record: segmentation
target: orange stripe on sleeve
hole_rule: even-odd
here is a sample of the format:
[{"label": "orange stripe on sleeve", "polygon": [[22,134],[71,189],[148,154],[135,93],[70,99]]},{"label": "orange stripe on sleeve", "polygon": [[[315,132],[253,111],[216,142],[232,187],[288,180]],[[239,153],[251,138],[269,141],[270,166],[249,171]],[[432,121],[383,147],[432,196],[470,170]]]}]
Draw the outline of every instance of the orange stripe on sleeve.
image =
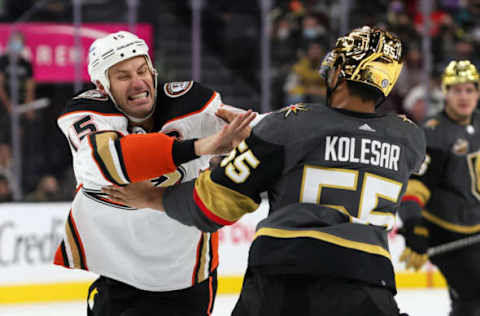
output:
[{"label": "orange stripe on sleeve", "polygon": [[59,245],[55,253],[54,258],[54,262],[52,262],[56,265],[62,266],[66,268],[70,268],[70,267],[65,265],[65,259],[64,257],[61,249],[61,245]]},{"label": "orange stripe on sleeve", "polygon": [[219,244],[218,231],[211,234],[211,244],[212,250],[211,267],[211,271],[209,272],[213,272],[218,266],[219,262],[218,250]]},{"label": "orange stripe on sleeve", "polygon": [[172,147],[174,142],[174,138],[160,133],[129,135],[121,138],[120,143],[126,171],[131,182],[136,182],[154,178],[176,170],[172,155]]},{"label": "orange stripe on sleeve", "polygon": [[213,291],[213,287],[212,282],[213,282],[213,278],[211,275],[209,278],[209,303],[207,309],[207,315],[211,315],[213,304],[214,295]]}]

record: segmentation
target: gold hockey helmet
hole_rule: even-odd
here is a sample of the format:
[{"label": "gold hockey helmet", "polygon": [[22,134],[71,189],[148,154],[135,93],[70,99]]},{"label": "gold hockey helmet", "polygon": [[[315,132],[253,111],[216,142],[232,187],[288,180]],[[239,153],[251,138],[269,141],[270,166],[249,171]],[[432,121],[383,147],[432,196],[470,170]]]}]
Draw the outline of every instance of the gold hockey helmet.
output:
[{"label": "gold hockey helmet", "polygon": [[460,61],[451,61],[445,69],[442,78],[442,82],[441,84],[443,93],[446,93],[449,86],[462,83],[474,83],[478,85],[479,81],[479,74],[475,66],[470,61],[466,60],[462,60]]},{"label": "gold hockey helmet", "polygon": [[364,26],[354,30],[345,36],[338,38],[335,48],[327,54],[320,68],[320,74],[327,80],[330,70],[339,65],[340,65],[342,78],[352,81],[363,83],[374,87],[380,90],[384,97],[388,96],[399,76],[403,65],[403,46],[401,41],[397,36],[382,29],[374,27]]}]

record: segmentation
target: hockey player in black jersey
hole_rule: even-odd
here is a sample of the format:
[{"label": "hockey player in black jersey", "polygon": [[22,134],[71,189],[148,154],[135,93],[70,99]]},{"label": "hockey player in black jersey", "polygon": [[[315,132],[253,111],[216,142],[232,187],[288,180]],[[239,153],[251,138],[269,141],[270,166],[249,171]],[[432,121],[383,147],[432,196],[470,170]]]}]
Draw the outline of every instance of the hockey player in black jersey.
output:
[{"label": "hockey player in black jersey", "polygon": [[187,225],[193,225],[205,231],[213,231],[233,223],[246,213],[255,211],[260,202],[260,193],[267,190],[270,207],[269,216],[258,224],[256,234],[249,253],[248,268],[241,293],[232,315],[312,315],[361,316],[400,315],[394,297],[396,292],[393,268],[387,242],[387,233],[394,225],[396,209],[405,191],[409,176],[422,165],[425,153],[425,139],[421,129],[403,116],[377,114],[376,109],[392,89],[402,68],[403,49],[401,41],[394,35],[381,29],[365,26],[339,38],[336,45],[323,62],[320,71],[326,80],[328,89],[328,104],[302,104],[292,105],[269,115],[253,128],[251,135],[214,169],[203,173],[194,181],[184,183],[163,191],[143,191],[132,186],[124,188],[110,187],[104,189],[114,200],[133,206],[146,204]]},{"label": "hockey player in black jersey", "polygon": [[[406,248],[401,257],[409,267],[419,269],[427,260],[427,248],[480,234],[480,117],[476,109],[479,98],[479,75],[475,66],[468,61],[463,61],[451,61],[445,69],[442,79],[442,88],[446,98],[444,111],[427,120],[423,126],[427,140],[427,163],[421,175],[414,176],[410,181],[399,211],[405,226],[401,231],[406,239]],[[429,258],[442,272],[448,284],[452,306],[451,316],[469,316],[480,315],[480,244],[477,243]]]}]

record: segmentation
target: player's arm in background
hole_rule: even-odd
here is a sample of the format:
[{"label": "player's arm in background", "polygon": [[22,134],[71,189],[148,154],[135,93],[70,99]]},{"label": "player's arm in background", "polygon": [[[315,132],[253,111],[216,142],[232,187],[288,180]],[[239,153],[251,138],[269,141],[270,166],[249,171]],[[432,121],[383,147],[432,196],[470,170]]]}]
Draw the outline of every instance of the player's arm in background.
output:
[{"label": "player's arm in background", "polygon": [[405,239],[406,246],[400,257],[400,261],[406,262],[406,269],[411,268],[418,270],[425,264],[428,258],[426,253],[428,249],[429,240],[429,232],[424,224],[424,220],[422,216],[422,211],[428,202],[435,187],[438,186],[441,180],[446,159],[448,154],[442,145],[442,139],[437,130],[428,127],[424,128],[427,142],[427,146],[425,160],[418,173],[413,175],[408,182],[407,190],[398,209],[398,214],[402,220],[403,224],[399,232]]},{"label": "player's arm in background", "polygon": [[425,160],[419,171],[410,178],[407,189],[402,199],[402,206],[399,210],[399,215],[404,223],[421,218],[421,212],[430,199],[431,193],[436,186],[438,186],[441,181],[444,167],[448,154],[443,147],[441,143],[441,139],[440,135],[430,128],[424,128],[427,144]]}]

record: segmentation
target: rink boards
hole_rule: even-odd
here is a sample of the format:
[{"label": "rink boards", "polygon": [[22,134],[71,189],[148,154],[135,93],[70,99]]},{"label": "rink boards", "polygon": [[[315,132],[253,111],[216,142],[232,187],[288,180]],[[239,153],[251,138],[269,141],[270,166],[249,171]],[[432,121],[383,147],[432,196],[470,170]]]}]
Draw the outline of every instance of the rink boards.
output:
[{"label": "rink boards", "polygon": [[[70,203],[9,203],[0,205],[0,303],[20,303],[84,299],[89,283],[96,278],[95,274],[77,270],[71,270],[55,266],[51,263],[53,255],[62,236],[64,220],[70,207]],[[265,207],[261,207],[257,212],[247,215],[234,225],[223,228],[220,232],[220,239],[219,294],[226,294],[238,293],[241,287],[242,276],[245,271],[249,246],[255,231],[255,224],[265,216],[267,212]],[[428,266],[422,271],[415,273],[405,271],[403,265],[398,262],[398,258],[404,246],[403,238],[392,233],[389,238],[392,256],[396,272],[397,287],[402,288],[414,288],[445,287],[445,281],[435,268]]]}]

